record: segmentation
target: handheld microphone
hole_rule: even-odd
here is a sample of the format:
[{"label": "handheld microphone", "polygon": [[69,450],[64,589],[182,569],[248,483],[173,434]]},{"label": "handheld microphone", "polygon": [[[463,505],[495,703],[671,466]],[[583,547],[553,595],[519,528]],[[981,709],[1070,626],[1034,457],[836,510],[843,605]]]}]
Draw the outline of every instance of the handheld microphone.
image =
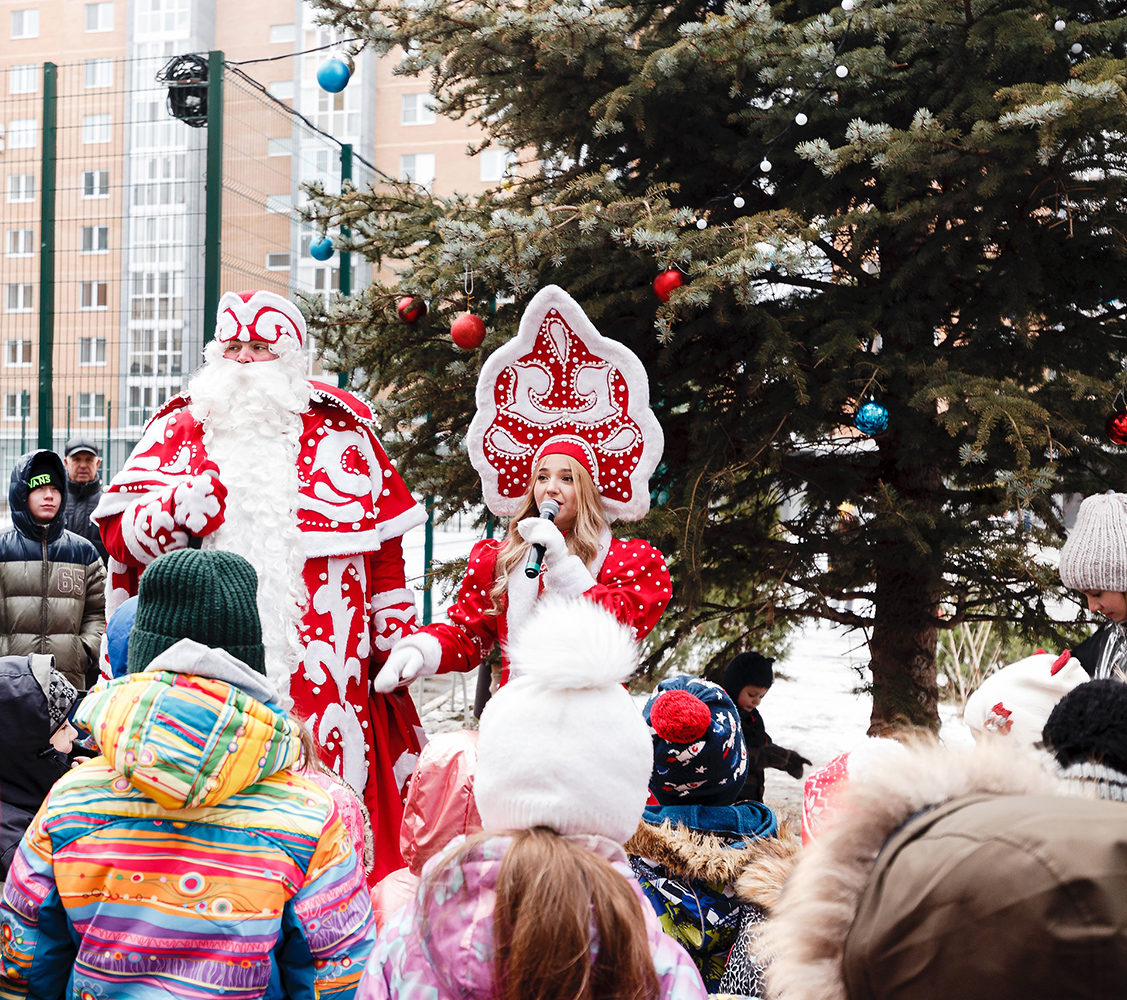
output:
[{"label": "handheld microphone", "polygon": [[[529,578],[535,578],[541,573],[541,564],[545,554],[545,546],[540,544],[533,544],[530,549],[525,568],[525,575]],[[555,500],[545,499],[540,506],[540,517],[553,522],[559,511],[559,505]]]}]

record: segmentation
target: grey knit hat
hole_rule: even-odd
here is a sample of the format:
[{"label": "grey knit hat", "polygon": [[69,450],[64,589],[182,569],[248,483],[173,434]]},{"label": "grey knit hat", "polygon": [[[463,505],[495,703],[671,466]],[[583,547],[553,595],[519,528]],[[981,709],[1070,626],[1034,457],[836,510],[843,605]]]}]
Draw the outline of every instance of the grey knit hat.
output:
[{"label": "grey knit hat", "polygon": [[1090,496],[1081,503],[1075,523],[1061,550],[1059,571],[1063,584],[1070,589],[1127,592],[1127,494],[1107,493]]},{"label": "grey knit hat", "polygon": [[265,676],[265,658],[257,600],[257,574],[249,562],[239,555],[225,551],[184,549],[161,556],[145,569],[140,580],[135,622],[129,636],[128,669],[129,674],[142,672],[156,656],[182,639],[190,639],[209,647],[223,649]]},{"label": "grey knit hat", "polygon": [[78,693],[76,689],[65,676],[52,666],[50,670],[49,685],[46,693],[47,699],[50,733],[54,735],[66,720],[78,697]]}]

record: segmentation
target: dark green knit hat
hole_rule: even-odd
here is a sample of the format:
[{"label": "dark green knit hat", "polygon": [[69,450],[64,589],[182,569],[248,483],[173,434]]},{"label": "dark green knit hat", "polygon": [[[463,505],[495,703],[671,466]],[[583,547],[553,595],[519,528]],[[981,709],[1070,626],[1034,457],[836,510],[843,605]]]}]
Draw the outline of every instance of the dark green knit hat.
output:
[{"label": "dark green knit hat", "polygon": [[257,604],[257,574],[249,562],[239,555],[225,551],[184,549],[161,556],[145,569],[140,580],[136,616],[128,647],[128,673],[142,672],[155,657],[182,639],[187,638],[213,648],[222,648],[261,674],[266,674],[260,619]]}]

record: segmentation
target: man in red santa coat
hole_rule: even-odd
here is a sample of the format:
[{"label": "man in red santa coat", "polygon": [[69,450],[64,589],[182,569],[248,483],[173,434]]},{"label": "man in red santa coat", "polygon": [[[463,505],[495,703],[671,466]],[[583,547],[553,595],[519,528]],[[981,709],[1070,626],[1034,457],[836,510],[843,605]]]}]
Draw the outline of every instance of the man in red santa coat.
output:
[{"label": "man in red santa coat", "polygon": [[224,294],[219,304],[216,339],[205,348],[205,364],[191,379],[187,392],[172,398],[154,415],[121,472],[113,479],[94,514],[110,556],[106,614],[135,593],[142,570],[162,553],[193,545],[236,552],[251,561],[259,576],[258,596],[268,674],[310,726],[326,763],[361,793],[371,816],[376,846],[375,880],[403,865],[398,848],[403,789],[419,752],[422,729],[409,695],[372,693],[370,682],[397,638],[415,627],[414,596],[405,584],[401,536],[426,518],[377,441],[370,409],[354,395],[306,377],[305,320],[293,302],[267,291]]}]

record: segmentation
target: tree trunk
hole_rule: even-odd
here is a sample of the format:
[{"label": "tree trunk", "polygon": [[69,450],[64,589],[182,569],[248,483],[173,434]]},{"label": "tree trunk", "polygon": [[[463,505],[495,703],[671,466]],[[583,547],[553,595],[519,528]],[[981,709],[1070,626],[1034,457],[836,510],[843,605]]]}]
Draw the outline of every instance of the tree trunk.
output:
[{"label": "tree trunk", "polygon": [[[936,657],[938,630],[936,623],[942,584],[940,573],[941,552],[933,550],[924,555],[906,539],[891,539],[878,544],[875,566],[874,626],[869,644],[873,682],[873,704],[868,735],[883,736],[902,725],[923,726],[937,733],[939,728]],[[903,470],[897,487],[902,498],[925,510],[938,508],[937,492],[942,479],[937,468],[925,468],[912,471]]]}]

